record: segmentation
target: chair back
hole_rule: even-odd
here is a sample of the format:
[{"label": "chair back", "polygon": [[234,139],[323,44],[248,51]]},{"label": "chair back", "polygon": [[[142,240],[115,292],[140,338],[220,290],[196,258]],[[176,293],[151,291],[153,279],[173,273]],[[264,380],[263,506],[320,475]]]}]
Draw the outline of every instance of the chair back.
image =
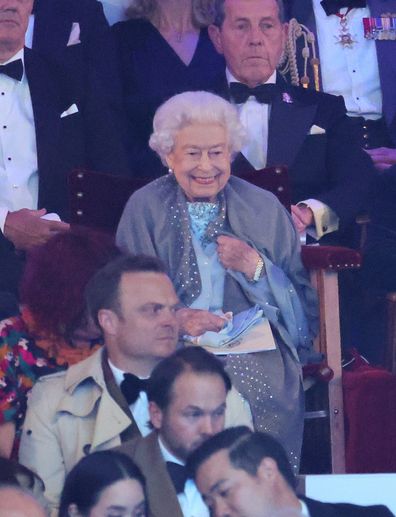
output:
[{"label": "chair back", "polygon": [[244,173],[243,169],[238,170],[238,176],[243,179],[254,185],[269,191],[274,194],[287,210],[290,212],[291,202],[290,184],[288,176],[288,171],[286,166],[277,166],[275,167],[269,167],[256,171],[248,170]]},{"label": "chair back", "polygon": [[70,224],[87,226],[103,230],[110,233],[115,233],[125,205],[132,193],[147,184],[149,180],[145,178],[129,178],[107,174],[81,169],[76,169],[71,172],[68,179],[69,191]]}]

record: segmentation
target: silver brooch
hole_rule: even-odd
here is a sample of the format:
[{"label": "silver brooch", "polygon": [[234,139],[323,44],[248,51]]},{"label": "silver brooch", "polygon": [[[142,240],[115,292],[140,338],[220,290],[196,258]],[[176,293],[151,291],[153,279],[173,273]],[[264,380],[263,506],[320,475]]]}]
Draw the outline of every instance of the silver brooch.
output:
[{"label": "silver brooch", "polygon": [[287,92],[283,92],[282,95],[282,101],[286,103],[291,104],[293,103],[293,99],[289,93]]}]

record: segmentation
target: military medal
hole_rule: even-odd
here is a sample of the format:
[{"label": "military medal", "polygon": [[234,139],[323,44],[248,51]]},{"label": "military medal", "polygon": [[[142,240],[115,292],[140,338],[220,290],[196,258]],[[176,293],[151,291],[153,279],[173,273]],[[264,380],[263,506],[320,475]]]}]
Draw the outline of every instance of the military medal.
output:
[{"label": "military medal", "polygon": [[356,40],[354,40],[349,30],[347,17],[352,8],[348,8],[345,14],[337,13],[334,14],[340,19],[340,25],[339,34],[335,36],[336,40],[336,44],[340,44],[344,48],[352,48]]},{"label": "military medal", "polygon": [[396,13],[386,13],[378,17],[363,18],[364,37],[367,39],[379,40],[383,41],[390,40],[396,40]]}]

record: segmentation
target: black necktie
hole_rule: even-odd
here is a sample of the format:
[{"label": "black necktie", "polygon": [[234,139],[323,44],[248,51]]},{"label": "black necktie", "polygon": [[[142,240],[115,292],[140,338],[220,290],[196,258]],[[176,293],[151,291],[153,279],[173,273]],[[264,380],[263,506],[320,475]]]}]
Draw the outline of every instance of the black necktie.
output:
[{"label": "black necktie", "polygon": [[133,374],[125,373],[124,378],[120,385],[121,392],[122,392],[129,405],[133,404],[138,399],[140,391],[147,391],[149,379],[140,379]]},{"label": "black necktie", "polygon": [[321,0],[321,4],[327,15],[328,16],[335,14],[339,12],[341,8],[365,8],[367,3],[366,0]]},{"label": "black necktie", "polygon": [[250,96],[254,96],[259,103],[267,104],[271,104],[274,99],[279,93],[279,87],[275,84],[265,84],[261,85],[251,88],[244,84],[243,83],[231,82],[229,87],[231,97],[236,104],[244,103]]},{"label": "black necktie", "polygon": [[166,463],[167,470],[175,488],[177,494],[184,492],[185,484],[188,478],[186,467],[181,465],[174,462],[168,461]]},{"label": "black necktie", "polygon": [[4,74],[16,80],[20,81],[22,80],[23,72],[23,64],[21,59],[20,59],[13,61],[5,65],[0,65],[0,73]]}]

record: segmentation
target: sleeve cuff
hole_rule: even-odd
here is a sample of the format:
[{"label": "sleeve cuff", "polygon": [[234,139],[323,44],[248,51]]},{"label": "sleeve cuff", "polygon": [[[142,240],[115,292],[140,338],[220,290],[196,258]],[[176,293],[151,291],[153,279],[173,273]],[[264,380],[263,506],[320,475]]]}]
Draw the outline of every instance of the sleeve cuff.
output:
[{"label": "sleeve cuff", "polygon": [[318,240],[323,236],[338,230],[339,219],[335,212],[327,205],[316,199],[308,199],[298,203],[298,205],[306,205],[312,210],[314,219],[314,226],[307,228],[307,234],[308,234],[315,239]]}]

